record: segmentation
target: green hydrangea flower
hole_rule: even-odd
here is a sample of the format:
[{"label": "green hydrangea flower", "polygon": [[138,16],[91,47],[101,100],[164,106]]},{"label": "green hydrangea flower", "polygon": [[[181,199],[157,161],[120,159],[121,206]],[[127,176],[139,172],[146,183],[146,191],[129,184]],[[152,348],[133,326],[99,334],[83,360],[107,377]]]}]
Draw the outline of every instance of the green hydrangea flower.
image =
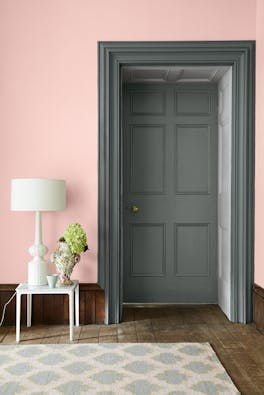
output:
[{"label": "green hydrangea flower", "polygon": [[63,236],[71,251],[75,254],[79,254],[84,251],[88,250],[86,233],[85,232],[79,223],[73,223],[75,224],[71,224],[67,227]]}]

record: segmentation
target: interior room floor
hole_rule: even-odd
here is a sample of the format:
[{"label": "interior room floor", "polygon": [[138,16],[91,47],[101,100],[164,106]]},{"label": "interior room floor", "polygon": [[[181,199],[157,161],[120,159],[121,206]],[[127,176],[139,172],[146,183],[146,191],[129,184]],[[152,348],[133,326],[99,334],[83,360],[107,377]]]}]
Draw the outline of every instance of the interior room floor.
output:
[{"label": "interior room floor", "polygon": [[[242,395],[264,395],[264,336],[256,330],[254,324],[245,325],[230,323],[218,306],[214,305],[190,305],[178,306],[154,307],[124,307],[124,318],[122,323],[108,326],[102,325],[86,325],[74,329],[75,343],[120,342],[209,342]],[[21,327],[21,340],[20,344],[69,343],[69,326],[41,326],[37,325],[30,328]],[[15,344],[15,327],[0,327],[0,344]]]}]

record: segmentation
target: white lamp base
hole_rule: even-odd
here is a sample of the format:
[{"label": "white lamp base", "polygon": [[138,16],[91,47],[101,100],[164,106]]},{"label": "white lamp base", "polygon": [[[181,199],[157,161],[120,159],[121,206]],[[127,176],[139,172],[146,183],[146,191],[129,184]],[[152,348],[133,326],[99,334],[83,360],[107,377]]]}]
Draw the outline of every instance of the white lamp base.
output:
[{"label": "white lamp base", "polygon": [[48,249],[42,242],[41,212],[36,212],[35,221],[35,244],[29,248],[29,253],[34,257],[33,260],[28,263],[28,285],[46,285],[47,283],[48,266],[48,262],[42,258],[47,253]]},{"label": "white lamp base", "polygon": [[46,285],[47,283],[48,266],[48,262],[44,260],[39,257],[35,257],[33,260],[28,263],[28,284],[31,285]]}]

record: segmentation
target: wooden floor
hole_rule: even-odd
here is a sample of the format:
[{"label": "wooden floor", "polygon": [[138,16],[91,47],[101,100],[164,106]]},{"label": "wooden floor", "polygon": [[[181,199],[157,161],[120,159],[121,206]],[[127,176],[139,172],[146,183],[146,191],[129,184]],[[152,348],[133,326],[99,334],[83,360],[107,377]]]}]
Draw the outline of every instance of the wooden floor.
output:
[{"label": "wooden floor", "polygon": [[[188,306],[150,307],[124,307],[124,320],[121,324],[105,326],[101,325],[88,325],[75,328],[75,343],[120,342],[209,342],[213,348],[237,387],[243,395],[264,395],[264,336],[256,330],[254,324],[247,325],[233,324],[229,322],[217,305],[190,305]],[[21,344],[69,343],[69,326],[34,326],[30,328],[22,327],[21,334]],[[0,344],[15,344],[15,327],[0,327]]]}]

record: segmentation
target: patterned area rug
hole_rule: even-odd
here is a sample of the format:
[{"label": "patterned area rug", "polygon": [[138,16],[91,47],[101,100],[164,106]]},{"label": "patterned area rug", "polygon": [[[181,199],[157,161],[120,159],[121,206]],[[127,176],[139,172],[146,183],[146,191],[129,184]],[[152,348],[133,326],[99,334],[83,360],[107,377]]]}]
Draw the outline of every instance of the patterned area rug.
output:
[{"label": "patterned area rug", "polygon": [[68,395],[88,394],[97,395],[188,395],[193,394],[230,395],[239,393],[208,343],[101,343],[99,344],[32,345],[0,346],[0,394],[7,395],[19,394],[32,395],[57,395],[61,394]]}]

